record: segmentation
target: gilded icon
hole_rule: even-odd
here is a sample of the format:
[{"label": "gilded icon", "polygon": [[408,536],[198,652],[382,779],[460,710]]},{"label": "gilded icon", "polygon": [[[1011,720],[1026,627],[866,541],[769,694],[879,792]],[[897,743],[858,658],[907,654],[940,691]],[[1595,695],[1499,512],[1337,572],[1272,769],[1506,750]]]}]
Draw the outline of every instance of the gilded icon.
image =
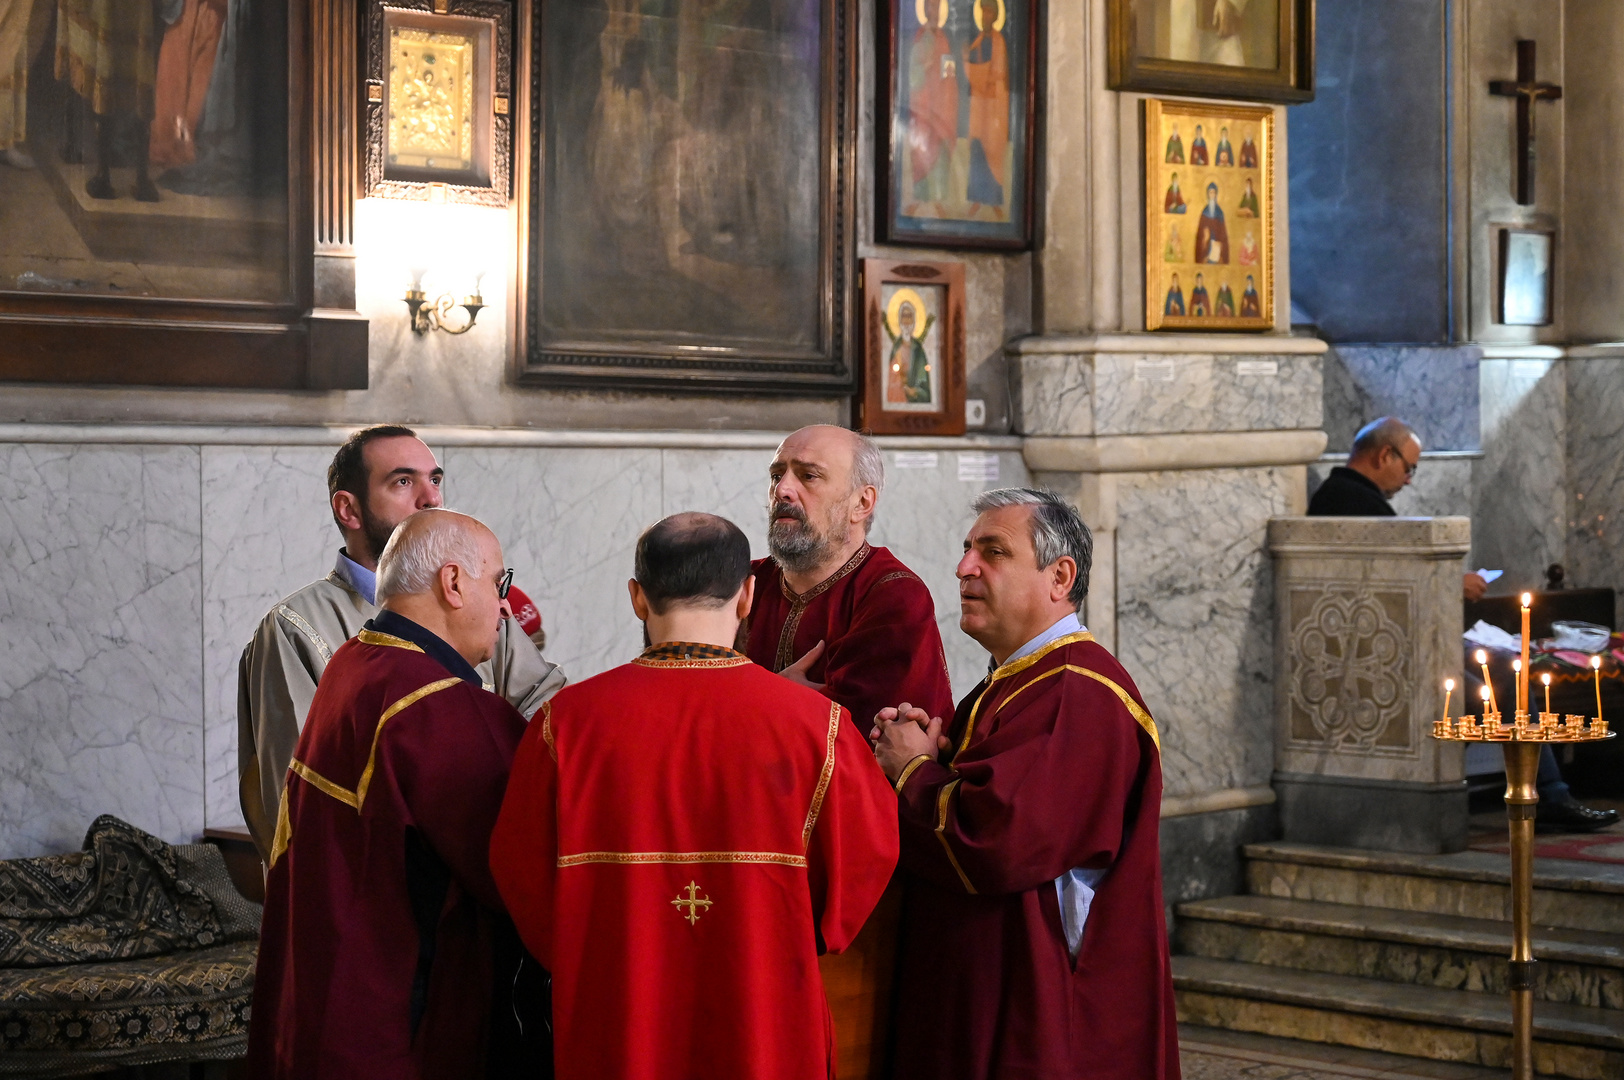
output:
[{"label": "gilded icon", "polygon": [[865,359],[862,393],[858,406],[858,428],[877,434],[962,434],[965,429],[965,346],[963,264],[869,259],[863,262],[864,347]]},{"label": "gilded icon", "polygon": [[887,411],[938,411],[940,398],[941,337],[937,330],[945,289],[938,285],[903,286],[885,285],[881,293],[885,308],[885,326],[888,342],[883,409]]}]

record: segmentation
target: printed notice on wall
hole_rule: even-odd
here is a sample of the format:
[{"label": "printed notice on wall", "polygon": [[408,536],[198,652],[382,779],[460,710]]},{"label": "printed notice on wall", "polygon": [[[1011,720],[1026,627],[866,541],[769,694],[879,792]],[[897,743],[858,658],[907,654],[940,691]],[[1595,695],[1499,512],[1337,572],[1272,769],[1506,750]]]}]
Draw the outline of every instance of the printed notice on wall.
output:
[{"label": "printed notice on wall", "polygon": [[1236,375],[1244,377],[1277,377],[1279,369],[1278,361],[1273,359],[1243,359],[1236,362]]},{"label": "printed notice on wall", "polygon": [[939,461],[939,453],[932,451],[898,451],[893,453],[893,465],[899,469],[934,469],[938,467]]},{"label": "printed notice on wall", "polygon": [[958,452],[957,457],[958,479],[963,482],[982,483],[1000,480],[999,460],[996,453],[986,452]]},{"label": "printed notice on wall", "polygon": [[1175,377],[1174,361],[1170,358],[1141,358],[1135,361],[1134,376],[1136,381],[1145,382],[1173,382]]}]

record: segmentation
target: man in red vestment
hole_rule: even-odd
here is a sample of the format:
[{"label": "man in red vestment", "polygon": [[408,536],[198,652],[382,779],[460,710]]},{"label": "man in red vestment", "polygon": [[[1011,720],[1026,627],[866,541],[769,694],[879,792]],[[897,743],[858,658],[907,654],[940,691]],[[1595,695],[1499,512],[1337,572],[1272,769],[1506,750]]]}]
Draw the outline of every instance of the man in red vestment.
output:
[{"label": "man in red vestment", "polygon": [[392,1079],[482,1076],[491,1008],[492,946],[501,904],[485,858],[512,756],[526,727],[522,717],[506,700],[483,689],[474,667],[491,656],[498,634],[505,581],[500,545],[475,519],[435,508],[409,516],[394,532],[380,559],[377,588],[381,609],[359,634],[336,650],[321,679],[288,772],[271,854],[250,1031],[249,1071],[256,1080],[372,1077]]},{"label": "man in red vestment", "polygon": [[490,848],[491,870],[525,943],[553,976],[555,1067],[560,1080],[712,1078],[731,1080],[821,1080],[833,1076],[833,1030],[818,973],[817,954],[850,945],[891,876],[897,851],[895,799],[844,709],[808,689],[789,684],[728,647],[750,605],[749,545],[736,525],[708,514],[678,514],[653,525],[639,540],[630,599],[652,645],[636,661],[566,688],[544,706],[520,746]]},{"label": "man in red vestment", "polygon": [[1162,784],[1157,730],[1127,672],[1082,627],[1075,612],[1086,595],[1092,540],[1077,511],[1051,492],[1003,488],[981,495],[960,565],[961,628],[988,649],[997,668],[962,700],[950,726],[919,709],[884,710],[873,731],[879,762],[899,793],[903,868],[910,882],[902,918],[895,1069],[897,1080],[978,1080],[1019,1076],[1061,1080],[1178,1080],[1177,1034],[1160,876],[1158,833]]},{"label": "man in red vestment", "polygon": [[907,700],[937,716],[952,708],[951,690],[931,595],[922,581],[886,549],[869,546],[867,536],[884,483],[882,456],[872,441],[841,427],[818,425],[798,430],[783,441],[771,466],[769,549],[772,557],[753,564],[755,601],[747,624],[745,650],[754,662],[827,695],[847,708],[865,736],[878,710]]}]

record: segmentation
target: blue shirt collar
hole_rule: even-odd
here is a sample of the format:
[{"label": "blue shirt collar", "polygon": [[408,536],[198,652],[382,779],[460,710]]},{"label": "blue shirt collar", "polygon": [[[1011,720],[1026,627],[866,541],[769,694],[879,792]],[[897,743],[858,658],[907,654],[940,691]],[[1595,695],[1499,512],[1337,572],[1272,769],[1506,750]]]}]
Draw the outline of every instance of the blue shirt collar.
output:
[{"label": "blue shirt collar", "polygon": [[1007,658],[1003,663],[1008,664],[1031,654],[1063,636],[1086,630],[1076,613],[1070,613],[1059,620],[1048,629],[1027,642]]},{"label": "blue shirt collar", "polygon": [[406,640],[422,649],[425,654],[443,666],[451,674],[477,687],[482,687],[483,683],[475,669],[445,641],[416,622],[387,609],[380,611],[365,624],[366,628]]},{"label": "blue shirt collar", "polygon": [[376,574],[348,557],[346,551],[341,548],[338,554],[334,572],[369,604],[376,605]]}]

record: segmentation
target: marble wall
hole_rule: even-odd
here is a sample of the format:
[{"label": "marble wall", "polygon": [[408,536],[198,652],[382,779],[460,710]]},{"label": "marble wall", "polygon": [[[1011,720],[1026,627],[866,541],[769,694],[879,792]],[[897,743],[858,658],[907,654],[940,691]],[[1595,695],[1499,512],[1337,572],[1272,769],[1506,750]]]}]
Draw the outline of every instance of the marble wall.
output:
[{"label": "marble wall", "polygon": [[[1576,586],[1613,586],[1624,597],[1624,361],[1616,356],[1594,356],[1566,360],[1568,416],[1566,445],[1570,483],[1566,505],[1566,563],[1569,581]],[[1624,603],[1617,614],[1624,617]]]},{"label": "marble wall", "polygon": [[1469,451],[1480,448],[1480,408],[1479,363],[1482,351],[1474,346],[1442,346],[1332,345],[1325,357],[1324,386],[1324,423],[1332,452],[1347,453],[1359,428],[1381,416],[1397,416],[1415,428],[1427,450]]},{"label": "marble wall", "polygon": [[1568,394],[1565,375],[1566,361],[1546,359],[1485,359],[1481,365],[1483,456],[1473,474],[1473,557],[1475,564],[1507,572],[1493,587],[1499,593],[1543,586],[1545,567],[1567,559],[1569,467],[1566,453]]},{"label": "marble wall", "polygon": [[[251,630],[275,600],[328,570],[339,542],[326,507],[325,472],[330,446],[108,445],[0,443],[0,549],[9,572],[0,581],[0,859],[76,848],[97,813],[114,813],[171,841],[191,841],[205,826],[239,824],[236,790],[236,665]],[[492,524],[519,583],[543,610],[550,637],[548,655],[578,680],[634,656],[641,638],[624,595],[637,533],[663,514],[691,508],[721,513],[737,521],[764,555],[766,468],[775,436],[749,448],[677,449],[651,445],[609,447],[434,445],[447,472],[447,502]],[[871,540],[890,547],[932,588],[956,692],[968,690],[985,671],[985,652],[958,631],[955,567],[974,492],[1028,479],[1017,444],[957,441],[929,450],[886,453],[888,480]]]}]

